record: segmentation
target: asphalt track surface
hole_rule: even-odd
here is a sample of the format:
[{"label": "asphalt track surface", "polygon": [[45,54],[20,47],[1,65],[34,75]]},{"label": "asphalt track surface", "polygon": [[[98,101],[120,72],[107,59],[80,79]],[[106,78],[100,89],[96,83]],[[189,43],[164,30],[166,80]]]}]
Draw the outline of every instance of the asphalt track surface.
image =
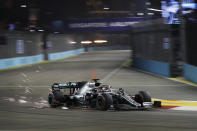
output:
[{"label": "asphalt track surface", "polygon": [[197,101],[197,88],[189,85],[180,83],[145,73],[139,71],[125,66],[126,61],[130,58],[130,51],[101,51],[99,52],[93,52],[85,53],[65,59],[46,63],[38,64],[16,69],[0,71],[0,131],[64,131],[121,131],[141,131],[145,130],[158,131],[197,131],[197,112],[193,111],[176,111],[160,109],[155,109],[148,111],[107,111],[85,110],[74,110],[52,109],[48,107],[47,100],[47,96],[49,91],[50,85],[56,82],[78,81],[91,80],[92,72],[96,72],[97,78],[100,78],[104,82],[110,84],[115,88],[122,88],[131,94],[134,94],[141,90],[149,91],[153,98],[176,100],[188,100]]}]

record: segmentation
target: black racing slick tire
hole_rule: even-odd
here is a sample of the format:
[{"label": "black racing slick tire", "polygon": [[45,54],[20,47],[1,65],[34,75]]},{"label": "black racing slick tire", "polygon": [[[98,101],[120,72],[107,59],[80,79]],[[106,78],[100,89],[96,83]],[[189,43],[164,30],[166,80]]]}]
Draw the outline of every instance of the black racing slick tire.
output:
[{"label": "black racing slick tire", "polygon": [[144,91],[139,91],[139,95],[142,96],[143,100],[143,102],[151,102],[151,97],[148,92]]},{"label": "black racing slick tire", "polygon": [[97,98],[96,105],[98,110],[104,111],[108,110],[113,103],[112,96],[110,94],[104,93],[97,96]]},{"label": "black racing slick tire", "polygon": [[56,103],[55,97],[51,92],[48,96],[48,102],[50,106],[50,107],[55,108],[59,105]]}]

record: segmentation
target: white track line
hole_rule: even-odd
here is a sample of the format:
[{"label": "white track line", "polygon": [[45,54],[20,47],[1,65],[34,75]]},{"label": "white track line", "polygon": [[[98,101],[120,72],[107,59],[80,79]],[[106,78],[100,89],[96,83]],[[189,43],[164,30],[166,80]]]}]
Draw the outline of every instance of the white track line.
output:
[{"label": "white track line", "polygon": [[101,82],[105,82],[112,76],[118,72],[127,62],[126,60],[124,63],[123,61],[123,65],[122,63],[118,68],[115,69],[102,79],[101,78]]},{"label": "white track line", "polygon": [[167,78],[169,80],[174,81],[188,85],[192,86],[197,87],[197,85],[196,84],[188,83],[188,82],[177,79]]}]

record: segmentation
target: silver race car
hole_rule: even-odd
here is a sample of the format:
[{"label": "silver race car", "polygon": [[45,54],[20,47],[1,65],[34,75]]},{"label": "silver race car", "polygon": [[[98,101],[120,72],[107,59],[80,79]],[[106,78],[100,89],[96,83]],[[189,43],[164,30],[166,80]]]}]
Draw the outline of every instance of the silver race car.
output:
[{"label": "silver race car", "polygon": [[136,94],[134,95],[130,95],[125,92],[122,88],[114,89],[109,85],[103,84],[97,81],[100,79],[93,79],[92,82],[83,81],[81,82],[75,82],[59,83],[55,83],[52,85],[52,89],[48,96],[48,102],[50,106],[54,108],[60,106],[64,106],[70,108],[70,109],[78,107],[83,108],[92,109],[96,109],[104,111],[109,110],[144,110],[152,108],[151,96],[146,92],[144,91],[140,91]]}]

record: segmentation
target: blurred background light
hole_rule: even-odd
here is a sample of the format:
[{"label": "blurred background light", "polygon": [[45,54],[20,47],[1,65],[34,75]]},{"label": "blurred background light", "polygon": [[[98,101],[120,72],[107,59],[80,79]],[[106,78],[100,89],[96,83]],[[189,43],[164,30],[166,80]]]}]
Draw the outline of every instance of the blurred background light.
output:
[{"label": "blurred background light", "polygon": [[31,32],[35,32],[36,31],[32,29],[28,30]]},{"label": "blurred background light", "polygon": [[45,31],[41,29],[37,30],[40,32],[44,32]]},{"label": "blurred background light", "polygon": [[144,13],[138,12],[137,15],[142,16],[144,15]]},{"label": "blurred background light", "polygon": [[91,41],[81,41],[81,44],[91,44],[93,42]]},{"label": "blurred background light", "polygon": [[105,43],[109,41],[106,40],[95,40],[94,43]]},{"label": "blurred background light", "polygon": [[67,43],[72,44],[77,44],[77,42],[75,41],[70,41]]},{"label": "blurred background light", "polygon": [[148,10],[153,11],[162,12],[162,10],[151,8],[147,8]]},{"label": "blurred background light", "polygon": [[105,10],[109,10],[111,8],[106,7],[102,8]]},{"label": "blurred background light", "polygon": [[150,15],[154,15],[154,13],[150,12],[146,14]]},{"label": "blurred background light", "polygon": [[22,5],[19,7],[24,8],[28,7],[26,6],[28,5]]}]

